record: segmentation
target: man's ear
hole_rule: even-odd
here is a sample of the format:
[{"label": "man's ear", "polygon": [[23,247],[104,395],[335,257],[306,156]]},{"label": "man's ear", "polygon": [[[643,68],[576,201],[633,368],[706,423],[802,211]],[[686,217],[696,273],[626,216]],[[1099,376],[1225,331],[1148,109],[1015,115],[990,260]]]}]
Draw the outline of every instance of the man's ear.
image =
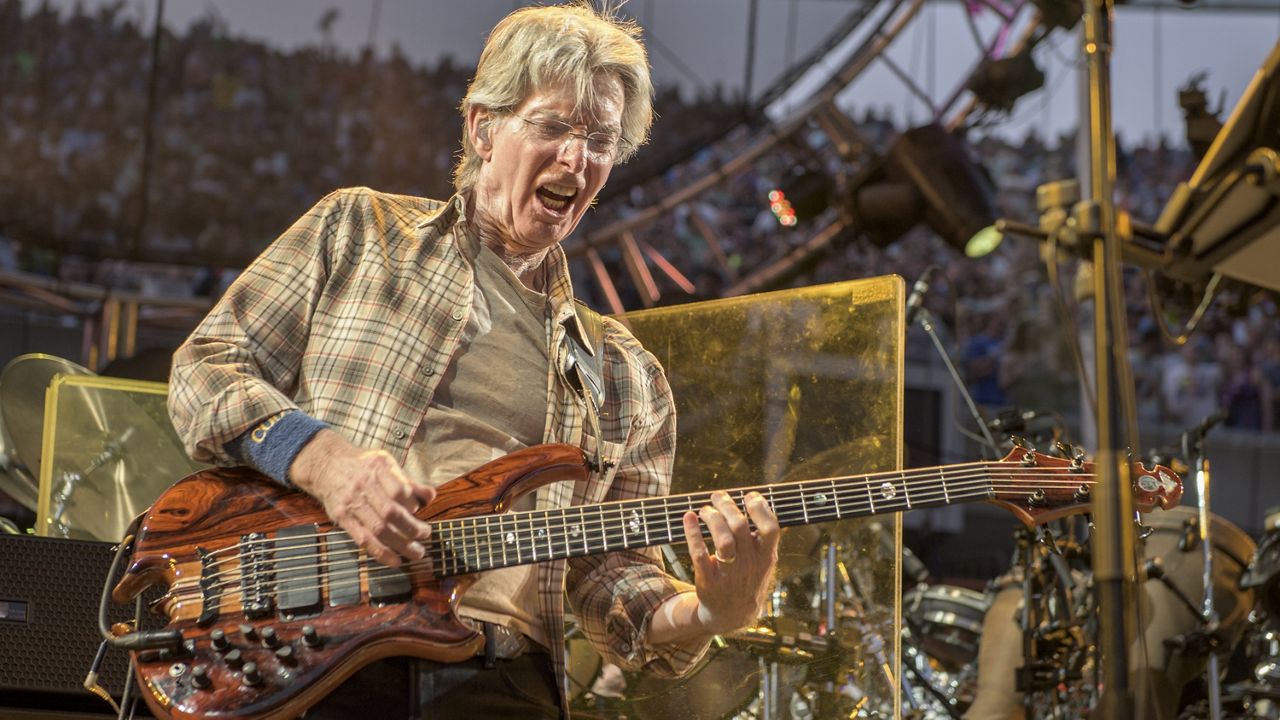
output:
[{"label": "man's ear", "polygon": [[491,140],[492,126],[496,119],[493,113],[488,108],[473,106],[468,109],[466,120],[468,136],[479,157],[484,161],[488,162],[492,155],[492,144]]}]

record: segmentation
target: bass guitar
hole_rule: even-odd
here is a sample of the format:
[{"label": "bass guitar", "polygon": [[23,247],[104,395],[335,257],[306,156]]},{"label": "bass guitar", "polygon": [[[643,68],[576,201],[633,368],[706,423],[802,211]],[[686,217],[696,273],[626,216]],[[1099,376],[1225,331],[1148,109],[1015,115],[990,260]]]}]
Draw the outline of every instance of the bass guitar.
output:
[{"label": "bass guitar", "polygon": [[[174,484],[131,526],[132,557],[111,598],[125,604],[153,585],[163,585],[164,593],[150,607],[165,619],[165,647],[132,650],[143,697],[156,717],[189,720],[296,717],[360,668],[379,658],[402,654],[451,663],[475,656],[484,638],[461,623],[454,612],[458,601],[480,572],[496,568],[680,542],[683,514],[709,503],[710,491],[526,512],[505,512],[520,498],[549,482],[585,480],[589,462],[580,449],[567,445],[541,445],[514,452],[440,486],[434,501],[416,513],[433,527],[425,558],[394,569],[368,559],[312,498],[243,468],[202,470]],[[785,527],[978,501],[1000,504],[1029,526],[1089,510],[1095,476],[1091,463],[1016,448],[1002,460],[774,484],[728,490],[738,502],[752,489],[764,495]],[[1149,471],[1136,462],[1130,471],[1134,507],[1145,511],[1177,505],[1183,491],[1179,478],[1161,465]]]}]

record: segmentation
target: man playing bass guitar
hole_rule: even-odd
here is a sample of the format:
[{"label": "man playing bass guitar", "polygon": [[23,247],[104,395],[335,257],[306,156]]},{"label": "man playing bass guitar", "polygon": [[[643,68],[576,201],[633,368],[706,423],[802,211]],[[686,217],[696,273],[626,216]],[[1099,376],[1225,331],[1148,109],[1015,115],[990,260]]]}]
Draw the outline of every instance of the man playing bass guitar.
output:
[{"label": "man playing bass guitar", "polygon": [[[520,9],[502,20],[489,36],[461,109],[464,127],[454,195],[444,202],[355,188],[334,191],[293,224],[243,273],[175,355],[170,387],[170,414],[192,457],[220,465],[248,465],[313,497],[362,550],[385,566],[399,566],[422,558],[432,527],[413,514],[435,498],[435,486],[518,449],[543,443],[565,443],[582,448],[595,465],[586,482],[547,485],[517,511],[667,495],[675,448],[675,414],[670,388],[657,361],[619,324],[606,318],[599,333],[577,314],[562,242],[578,224],[614,167],[643,145],[652,121],[652,85],[638,27],[584,4]],[[450,664],[396,657],[368,664],[306,713],[306,717],[561,717],[564,713],[564,600],[603,658],[623,667],[675,676],[693,667],[713,636],[750,624],[763,606],[776,560],[779,523],[764,497],[752,492],[741,506],[718,492],[708,505],[682,519],[696,581],[687,585],[669,577],[653,547],[508,567],[483,573],[460,601],[459,614],[486,633],[486,651],[472,660]],[[703,543],[701,523],[710,531],[714,549]]]}]

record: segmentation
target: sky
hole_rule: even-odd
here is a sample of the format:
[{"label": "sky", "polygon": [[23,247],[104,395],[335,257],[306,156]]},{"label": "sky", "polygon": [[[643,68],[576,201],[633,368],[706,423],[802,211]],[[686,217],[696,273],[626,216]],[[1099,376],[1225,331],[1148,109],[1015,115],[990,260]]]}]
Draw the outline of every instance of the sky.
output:
[{"label": "sky", "polygon": [[[1274,11],[1226,12],[1200,8],[1119,8],[1116,15],[1112,69],[1114,128],[1128,139],[1139,139],[1163,132],[1178,140],[1184,131],[1175,92],[1193,73],[1204,72],[1212,109],[1225,97],[1224,119],[1280,35],[1280,3]],[[487,31],[504,15],[524,3],[510,0],[269,0],[169,0],[165,5],[166,23],[180,28],[212,12],[223,18],[233,35],[262,39],[285,49],[322,42],[319,20],[331,7],[339,11],[331,27],[332,41],[341,49],[353,53],[372,41],[380,53],[397,43],[412,60],[433,64],[447,54],[461,64],[474,64]],[[656,83],[688,92],[707,91],[718,84],[731,94],[742,91],[747,53],[748,0],[632,0],[623,7],[646,28]],[[980,57],[959,2],[929,2],[888,50],[887,54],[940,104]],[[806,56],[855,6],[851,0],[759,0],[753,89],[760,93],[792,62]],[[1035,54],[1047,77],[1045,89],[1022,99],[1009,119],[991,131],[1018,138],[1032,129],[1055,134],[1076,126],[1080,93],[1079,32],[1057,31]],[[925,120],[926,108],[883,63],[876,63],[855,81],[846,96],[856,107],[890,108],[895,119]],[[149,25],[156,6],[152,0],[129,0],[128,11]],[[979,31],[987,39],[998,29],[993,12],[979,16]]]}]

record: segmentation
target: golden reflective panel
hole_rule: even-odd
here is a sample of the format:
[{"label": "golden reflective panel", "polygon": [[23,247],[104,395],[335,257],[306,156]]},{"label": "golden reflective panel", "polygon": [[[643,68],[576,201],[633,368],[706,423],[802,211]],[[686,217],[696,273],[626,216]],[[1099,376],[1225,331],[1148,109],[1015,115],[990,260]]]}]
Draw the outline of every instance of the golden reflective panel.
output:
[{"label": "golden reflective panel", "polygon": [[168,418],[166,407],[166,384],[95,376],[56,374],[48,385],[44,405],[43,442],[36,529],[39,535],[110,541],[120,541],[133,518],[147,508],[165,488],[195,470],[208,466],[189,460]]},{"label": "golden reflective panel", "polygon": [[[903,329],[903,283],[896,275],[630,313],[621,318],[666,368],[677,402],[680,430],[672,493],[681,493],[864,474],[901,468]],[[900,622],[900,516],[890,515],[784,528],[776,583],[769,606],[757,625],[715,644],[692,676],[676,681],[603,667],[588,649],[577,648],[574,673],[576,703],[585,710],[641,718],[705,718],[750,717],[797,718],[897,716]],[[676,574],[689,571],[683,545],[673,546],[668,557]]]}]

